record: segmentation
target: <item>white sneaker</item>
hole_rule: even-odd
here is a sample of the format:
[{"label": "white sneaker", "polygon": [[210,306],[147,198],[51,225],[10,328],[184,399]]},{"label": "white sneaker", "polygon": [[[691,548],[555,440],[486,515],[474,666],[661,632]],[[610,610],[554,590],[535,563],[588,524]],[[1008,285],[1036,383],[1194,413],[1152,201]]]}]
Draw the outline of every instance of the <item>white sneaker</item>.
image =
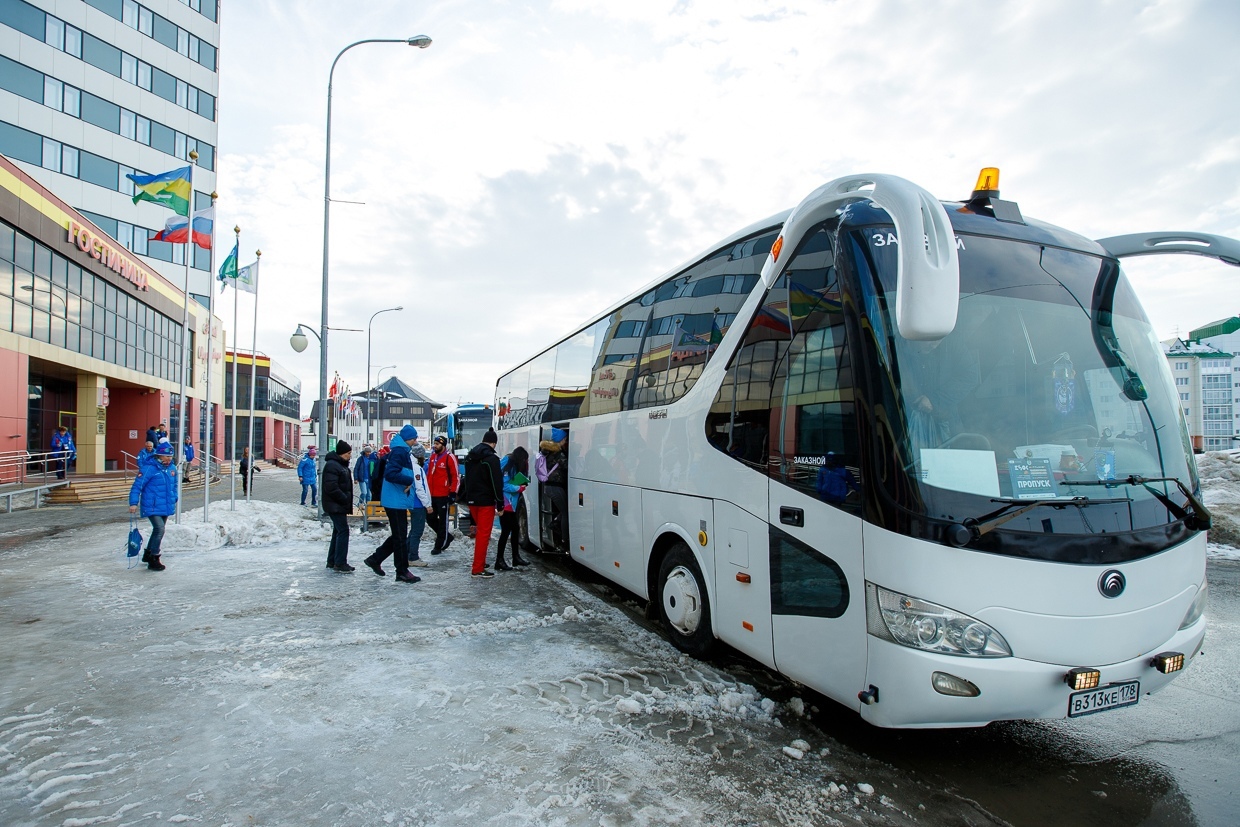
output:
[{"label": "white sneaker", "polygon": [[409,565],[412,567],[428,567],[429,564],[423,560],[419,559],[415,560],[409,561]]}]

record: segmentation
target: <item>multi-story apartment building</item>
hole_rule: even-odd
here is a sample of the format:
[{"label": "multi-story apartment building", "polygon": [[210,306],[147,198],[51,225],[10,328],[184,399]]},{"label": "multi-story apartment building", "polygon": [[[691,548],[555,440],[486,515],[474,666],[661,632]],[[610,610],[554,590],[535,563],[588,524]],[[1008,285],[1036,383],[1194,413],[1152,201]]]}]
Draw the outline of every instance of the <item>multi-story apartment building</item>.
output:
[{"label": "multi-story apartment building", "polygon": [[1235,446],[1234,440],[1236,425],[1233,383],[1233,354],[1206,343],[1190,339],[1173,339],[1163,343],[1164,347],[1187,423],[1194,450],[1214,451],[1225,450]]},{"label": "multi-story apartment building", "polygon": [[[1240,354],[1240,316],[1232,316],[1206,325],[1190,332],[1190,338],[1232,354]],[[1232,448],[1240,448],[1240,358],[1233,358],[1231,368],[1232,411],[1233,421],[1232,435],[1233,439]]]},{"label": "multi-story apartment building", "polygon": [[[150,241],[172,213],[149,202],[133,203],[134,188],[127,173],[159,173],[187,165],[191,150],[199,153],[194,183],[194,209],[210,206],[209,194],[216,188],[219,36],[217,0],[0,0],[0,152],[164,277],[171,284],[183,286],[185,245]],[[192,246],[189,293],[205,297],[211,281],[210,252]]]}]

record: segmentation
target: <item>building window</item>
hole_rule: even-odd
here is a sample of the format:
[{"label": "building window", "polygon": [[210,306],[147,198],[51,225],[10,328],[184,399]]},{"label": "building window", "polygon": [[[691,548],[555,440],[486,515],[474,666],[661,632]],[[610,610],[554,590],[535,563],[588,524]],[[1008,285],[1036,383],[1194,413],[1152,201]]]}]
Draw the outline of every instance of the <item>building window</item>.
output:
[{"label": "building window", "polygon": [[64,85],[63,110],[65,113],[74,117],[80,117],[80,112],[81,92],[76,88],[68,85]]},{"label": "building window", "polygon": [[42,161],[41,166],[52,171],[60,172],[62,158],[61,145],[57,142],[47,138],[42,138]]},{"label": "building window", "polygon": [[63,84],[57,79],[44,75],[44,85],[43,104],[60,112],[63,108]]},{"label": "building window", "polygon": [[65,51],[65,24],[57,18],[48,15],[46,18],[45,31],[45,42],[54,48],[61,51]]},{"label": "building window", "polygon": [[62,173],[70,176],[77,177],[79,173],[79,150],[76,148],[62,145],[62,156],[61,169]]}]

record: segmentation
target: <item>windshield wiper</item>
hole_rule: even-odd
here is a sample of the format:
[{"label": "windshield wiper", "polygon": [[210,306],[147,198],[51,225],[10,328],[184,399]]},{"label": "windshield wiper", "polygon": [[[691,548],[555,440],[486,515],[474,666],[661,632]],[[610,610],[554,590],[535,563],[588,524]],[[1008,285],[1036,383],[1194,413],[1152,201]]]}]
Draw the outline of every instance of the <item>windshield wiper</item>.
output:
[{"label": "windshield wiper", "polygon": [[948,541],[959,547],[990,532],[999,526],[1036,508],[1047,507],[1062,509],[1070,506],[1080,508],[1091,504],[1131,502],[1130,498],[1118,498],[1102,500],[1079,496],[1068,498],[1019,499],[999,498],[991,498],[991,502],[1004,503],[1000,508],[979,517],[966,519],[963,523],[949,527],[947,537]]},{"label": "windshield wiper", "polygon": [[[1206,507],[1178,477],[1166,477],[1150,478],[1134,474],[1122,479],[1106,480],[1087,480],[1081,481],[1065,480],[1060,484],[1069,485],[1114,486],[1123,485],[1142,486],[1164,505],[1175,518],[1184,520],[1187,527],[1193,530],[1209,530],[1212,525],[1212,516]],[[1188,500],[1188,508],[1174,502],[1167,494],[1152,487],[1149,483],[1170,482],[1174,483]]]}]

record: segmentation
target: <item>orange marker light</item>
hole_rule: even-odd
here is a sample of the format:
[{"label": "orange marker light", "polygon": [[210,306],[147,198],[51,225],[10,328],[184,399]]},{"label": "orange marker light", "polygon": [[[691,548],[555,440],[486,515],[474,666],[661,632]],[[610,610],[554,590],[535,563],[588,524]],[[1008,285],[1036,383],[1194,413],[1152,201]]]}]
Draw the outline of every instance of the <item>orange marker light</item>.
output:
[{"label": "orange marker light", "polygon": [[773,261],[778,261],[779,256],[783,245],[783,237],[782,233],[776,240],[771,249],[770,254]]},{"label": "orange marker light", "polygon": [[977,191],[997,191],[999,188],[999,169],[992,167],[982,168],[979,174],[974,190]]},{"label": "orange marker light", "polygon": [[751,576],[746,573],[738,572],[736,575],[736,581],[743,583],[751,583]]},{"label": "orange marker light", "polygon": [[748,631],[753,632],[754,628],[752,624],[747,621],[742,621],[742,627]]}]

